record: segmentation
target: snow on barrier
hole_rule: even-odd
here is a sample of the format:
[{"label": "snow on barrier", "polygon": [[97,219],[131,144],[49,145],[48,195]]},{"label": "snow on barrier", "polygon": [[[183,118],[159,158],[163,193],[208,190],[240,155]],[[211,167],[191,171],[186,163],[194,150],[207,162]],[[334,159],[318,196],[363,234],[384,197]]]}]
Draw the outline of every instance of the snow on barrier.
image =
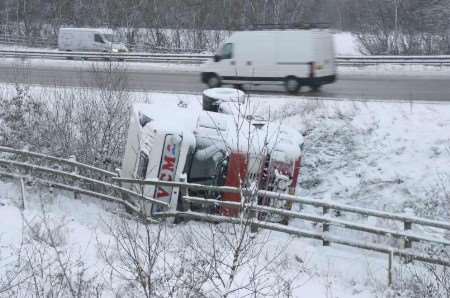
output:
[{"label": "snow on barrier", "polygon": [[[428,254],[418,245],[413,247],[413,242],[429,245],[439,245],[446,249],[450,246],[450,241],[435,234],[446,235],[450,234],[450,223],[383,211],[356,207],[325,200],[304,199],[298,196],[277,193],[268,191],[224,186],[215,186],[192,183],[163,181],[156,179],[140,180],[121,178],[115,173],[77,162],[74,158],[66,159],[23,150],[0,146],[0,176],[20,180],[22,187],[25,179],[47,186],[73,192],[75,197],[80,194],[121,204],[131,212],[139,215],[143,213],[139,202],[149,202],[167,208],[168,204],[121,186],[124,183],[135,185],[141,189],[146,185],[178,187],[182,203],[196,204],[204,206],[211,205],[239,209],[242,216],[236,217],[190,211],[190,209],[173,212],[157,212],[147,219],[151,222],[157,223],[161,218],[173,217],[206,221],[219,223],[248,224],[255,230],[259,228],[322,241],[324,246],[335,244],[387,254],[389,259],[388,274],[392,277],[392,264],[394,255],[408,261],[417,261],[450,267],[450,260],[445,258]],[[403,231],[375,226],[337,218],[331,216],[331,210],[356,214],[400,222],[403,224]],[[403,244],[401,248],[390,245],[383,245],[370,241],[358,241],[354,239],[347,239],[335,231],[330,235],[330,226],[346,230],[358,231],[391,239],[400,240]],[[321,208],[322,215],[311,214],[300,211],[294,211],[257,204],[255,198],[261,197],[294,202],[305,205]],[[322,232],[301,229],[296,227],[266,221],[257,214],[275,214],[290,218],[295,218],[322,225]],[[201,198],[188,195],[190,190],[197,190],[221,193],[237,193],[252,198],[249,202],[235,202]],[[412,232],[413,225],[432,228],[434,233],[425,235]]]},{"label": "snow on barrier", "polygon": [[[64,60],[68,59],[73,60],[113,61],[122,61],[148,63],[169,63],[192,64],[202,64],[213,57],[209,55],[193,54],[168,54],[146,53],[111,53],[89,52],[71,52],[32,50],[0,50],[0,57],[7,57],[25,59],[43,59]],[[445,66],[450,66],[450,56],[338,56],[336,59],[336,64],[342,66],[362,66],[384,64],[409,65],[422,65]]]},{"label": "snow on barrier", "polygon": [[[290,195],[261,190],[257,190],[253,195],[280,200],[285,200],[311,206],[322,208],[323,216],[258,205],[254,203],[241,203],[208,199],[186,195],[182,197],[183,201],[197,204],[236,208],[249,214],[254,214],[248,220],[250,225],[260,228],[281,232],[322,241],[325,247],[332,243],[387,254],[392,265],[392,257],[397,256],[409,261],[413,260],[450,267],[450,260],[429,255],[417,248],[412,248],[412,242],[419,242],[425,244],[436,244],[450,247],[450,241],[434,236],[423,236],[412,232],[412,224],[443,230],[444,234],[450,232],[450,223],[409,216],[370,209],[355,207],[323,200],[312,200]],[[187,194],[191,190],[211,191],[224,193],[228,192],[246,194],[252,190],[229,187],[221,187],[191,183],[162,181],[157,179],[139,180],[114,177],[114,181],[136,184],[141,186],[148,185],[179,187],[181,193]],[[392,246],[363,242],[331,236],[329,232],[330,225],[349,230],[355,230],[367,233],[383,236],[389,239],[393,238],[403,240],[403,249]],[[347,212],[384,219],[399,221],[403,223],[404,231],[400,231],[368,225],[359,224],[352,221],[342,220],[330,217],[330,210]],[[256,215],[258,212],[273,213],[293,218],[297,218],[316,223],[322,224],[322,233],[300,229],[276,223],[272,223],[258,220]],[[153,215],[157,217],[177,217],[188,218],[217,222],[242,223],[242,218],[237,218],[189,211],[161,212]]]},{"label": "snow on barrier", "polygon": [[[81,194],[121,204],[133,213],[141,214],[141,206],[135,203],[136,201],[149,202],[167,207],[167,204],[146,196],[139,192],[135,192],[116,183],[111,178],[118,177],[117,173],[111,172],[85,164],[77,162],[73,156],[69,159],[65,159],[23,150],[0,146],[0,177],[7,177],[22,180],[29,180],[44,185],[55,188],[73,192],[76,199],[80,193]],[[132,198],[132,201],[126,198]]]}]

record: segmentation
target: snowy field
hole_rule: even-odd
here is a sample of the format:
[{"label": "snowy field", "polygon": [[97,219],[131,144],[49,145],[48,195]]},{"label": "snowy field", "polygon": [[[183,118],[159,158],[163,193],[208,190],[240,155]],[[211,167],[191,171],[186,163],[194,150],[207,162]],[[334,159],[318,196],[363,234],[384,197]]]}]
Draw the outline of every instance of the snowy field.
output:
[{"label": "snowy field", "polygon": [[[258,108],[258,113],[272,115],[300,131],[305,137],[305,148],[298,195],[312,199],[327,199],[342,203],[388,211],[417,215],[446,221],[450,219],[449,206],[450,164],[450,103],[408,103],[333,101],[277,96],[251,96],[249,100]],[[113,241],[110,231],[111,225],[115,226],[117,218],[114,214],[121,211],[119,207],[86,198],[75,201],[69,193],[50,193],[45,189],[29,186],[26,190],[25,212],[21,213],[18,207],[19,190],[16,182],[2,181],[0,189],[0,276],[14,268],[8,267],[16,259],[17,249],[25,239],[32,238],[27,244],[42,243],[31,231],[43,216],[47,216],[51,224],[63,236],[57,249],[81,262],[86,270],[86,275],[105,285],[104,294],[109,297],[118,291],[126,291],[128,285],[117,279],[99,252]],[[295,277],[295,287],[293,291],[295,297],[412,297],[408,289],[387,289],[387,256],[334,246],[325,248],[317,241],[295,238],[274,232],[260,234],[268,239],[267,250],[270,256],[281,246],[285,248],[287,266],[282,266],[288,276]],[[163,102],[169,107],[183,101],[192,109],[200,108],[201,98],[198,94],[131,93],[132,101]],[[176,239],[194,231],[199,232],[207,230],[206,224],[190,223],[177,227],[169,226],[166,232]],[[48,100],[56,89],[33,87],[32,93]],[[291,225],[318,231],[318,227],[296,220]],[[405,266],[396,261],[396,273],[394,279],[399,277]],[[363,241],[369,239],[355,233],[346,235]],[[4,89],[3,97],[13,92],[11,85]],[[350,218],[355,221],[368,222],[366,218]],[[311,213],[320,210],[306,210]]]},{"label": "snowy field", "polygon": [[357,39],[352,33],[346,32],[338,32],[334,34],[334,40],[336,55],[339,56],[361,56],[361,54],[360,45]]}]

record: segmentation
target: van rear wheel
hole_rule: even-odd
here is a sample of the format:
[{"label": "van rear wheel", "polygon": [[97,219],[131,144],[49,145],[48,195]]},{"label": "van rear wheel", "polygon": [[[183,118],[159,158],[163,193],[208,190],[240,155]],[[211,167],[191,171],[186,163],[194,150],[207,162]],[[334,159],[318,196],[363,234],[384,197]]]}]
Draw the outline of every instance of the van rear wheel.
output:
[{"label": "van rear wheel", "polygon": [[220,78],[215,74],[211,74],[213,75],[210,75],[207,81],[207,84],[209,88],[216,88],[221,86],[222,84]]},{"label": "van rear wheel", "polygon": [[299,91],[301,87],[299,80],[295,77],[289,77],[285,79],[285,88],[288,93],[293,94],[297,94]]}]

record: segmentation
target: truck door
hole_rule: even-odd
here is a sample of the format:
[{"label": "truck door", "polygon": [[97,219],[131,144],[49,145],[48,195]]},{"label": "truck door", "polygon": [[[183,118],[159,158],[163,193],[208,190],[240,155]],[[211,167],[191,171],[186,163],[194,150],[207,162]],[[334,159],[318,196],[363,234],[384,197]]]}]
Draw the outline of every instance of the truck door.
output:
[{"label": "truck door", "polygon": [[[229,157],[228,163],[228,167],[225,180],[225,186],[237,187],[241,187],[241,183],[244,179],[247,173],[247,163],[246,156],[241,153],[232,153]],[[226,216],[239,216],[239,209],[231,207],[221,207],[221,213]],[[234,193],[224,193],[223,200],[226,201],[240,202],[241,198],[240,194]]]}]

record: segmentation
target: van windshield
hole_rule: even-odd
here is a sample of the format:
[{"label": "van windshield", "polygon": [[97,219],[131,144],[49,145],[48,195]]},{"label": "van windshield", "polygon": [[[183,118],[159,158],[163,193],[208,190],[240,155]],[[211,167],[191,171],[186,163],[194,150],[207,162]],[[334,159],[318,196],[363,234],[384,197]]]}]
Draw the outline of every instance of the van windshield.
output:
[{"label": "van windshield", "polygon": [[231,43],[228,43],[224,44],[220,51],[219,55],[220,55],[222,59],[232,59],[233,57],[233,44]]}]

